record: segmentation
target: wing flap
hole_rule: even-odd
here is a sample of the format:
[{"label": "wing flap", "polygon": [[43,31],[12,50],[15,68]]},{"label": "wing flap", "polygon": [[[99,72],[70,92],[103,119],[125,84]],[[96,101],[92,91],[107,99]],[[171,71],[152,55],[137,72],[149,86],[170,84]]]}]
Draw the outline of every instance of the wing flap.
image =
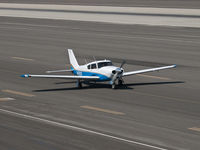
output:
[{"label": "wing flap", "polygon": [[74,70],[54,70],[52,71],[46,71],[46,73],[52,73],[65,72],[72,72]]},{"label": "wing flap", "polygon": [[126,72],[123,73],[123,76],[127,76],[131,75],[140,74],[144,73],[149,72],[157,71],[167,69],[174,68],[177,66],[175,65],[169,65],[171,66],[167,66],[155,68],[145,69],[136,71]]},{"label": "wing flap", "polygon": [[37,75],[27,74],[23,74],[25,75],[21,75],[21,77],[30,78],[30,77],[39,78],[55,78],[70,79],[78,79],[93,80],[97,80],[100,78],[97,76],[76,76],[62,75]]}]

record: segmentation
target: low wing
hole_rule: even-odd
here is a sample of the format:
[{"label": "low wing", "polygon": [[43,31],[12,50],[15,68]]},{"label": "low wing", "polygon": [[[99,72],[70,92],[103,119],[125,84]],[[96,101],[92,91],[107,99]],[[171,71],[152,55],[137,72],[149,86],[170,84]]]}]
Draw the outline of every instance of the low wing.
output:
[{"label": "low wing", "polygon": [[177,66],[175,65],[169,65],[171,66],[167,66],[155,68],[141,70],[128,72],[124,72],[123,75],[123,76],[127,76],[131,75],[140,74],[144,73],[149,72],[157,71],[167,69],[174,68]]},{"label": "low wing", "polygon": [[37,75],[27,74],[23,74],[25,75],[21,75],[21,77],[30,78],[30,77],[39,78],[54,78],[69,79],[78,79],[93,80],[97,80],[100,78],[97,76],[76,76],[62,75]]},{"label": "low wing", "polygon": [[46,71],[46,73],[52,73],[65,72],[72,72],[74,70],[54,70],[52,71]]}]

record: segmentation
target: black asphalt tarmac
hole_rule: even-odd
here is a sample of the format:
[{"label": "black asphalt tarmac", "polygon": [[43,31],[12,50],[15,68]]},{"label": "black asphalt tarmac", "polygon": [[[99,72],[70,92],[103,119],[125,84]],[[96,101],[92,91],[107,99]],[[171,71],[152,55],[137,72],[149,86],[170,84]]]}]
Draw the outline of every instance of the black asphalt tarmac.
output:
[{"label": "black asphalt tarmac", "polygon": [[[196,150],[200,148],[200,98],[199,94],[200,88],[200,63],[199,59],[200,55],[199,51],[200,43],[200,30],[196,28],[161,27],[130,25],[124,25],[71,21],[65,21],[34,19],[12,18],[0,17],[0,28],[0,118],[1,122],[0,129],[0,149],[35,149],[39,150],[50,149],[140,149],[185,149]],[[93,57],[113,60],[113,63],[118,66],[123,59],[128,60],[124,68],[127,71],[172,64],[177,64],[177,69],[166,70],[142,75],[132,76],[125,78],[125,82],[128,87],[121,87],[113,91],[108,84],[84,85],[83,89],[76,89],[74,80],[32,79],[21,78],[20,75],[25,73],[40,74],[45,74],[45,71],[69,68],[68,56],[66,52],[67,47],[73,49],[81,65],[85,62],[84,57],[89,62]],[[85,132],[57,125],[56,122],[81,128],[100,133],[133,141],[139,142],[141,144],[135,144],[89,132]],[[8,113],[2,110],[7,110],[30,116],[28,117]],[[31,119],[31,116],[37,117],[45,120]],[[147,145],[152,145],[158,148],[152,148]],[[55,122],[50,124],[47,120]]]}]

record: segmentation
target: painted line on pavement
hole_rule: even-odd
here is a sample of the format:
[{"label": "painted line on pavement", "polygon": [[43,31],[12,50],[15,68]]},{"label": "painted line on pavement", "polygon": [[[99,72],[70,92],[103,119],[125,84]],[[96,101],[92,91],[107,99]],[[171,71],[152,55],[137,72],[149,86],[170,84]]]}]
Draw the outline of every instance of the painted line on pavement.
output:
[{"label": "painted line on pavement", "polygon": [[138,74],[137,76],[145,77],[157,79],[166,80],[172,80],[172,79],[164,77],[153,76],[149,75]]},{"label": "painted line on pavement", "polygon": [[176,98],[172,97],[170,97],[158,95],[148,93],[138,92],[134,91],[134,93],[141,95],[150,96],[161,98],[168,99],[169,100],[173,100],[182,102],[186,102],[189,103],[187,102],[195,104],[200,104],[200,102],[196,101],[189,100]]},{"label": "painted line on pavement", "polygon": [[62,123],[58,122],[45,119],[40,118],[38,117],[27,115],[15,112],[3,109],[0,109],[0,112],[12,115],[13,116],[14,116],[27,119],[36,121],[41,122],[55,126],[62,127],[62,128],[66,128],[82,132],[86,132],[97,135],[109,138],[123,142],[128,142],[126,143],[134,144],[155,149],[160,150],[167,150],[169,149],[158,147],[159,146],[154,146],[149,144],[141,143],[143,142],[138,142],[133,140],[129,140],[124,138],[119,137],[110,135],[109,134],[105,134],[101,132],[96,131],[83,128],[75,126]]},{"label": "painted line on pavement", "polygon": [[10,90],[6,89],[8,90],[2,90],[2,92],[7,93],[18,95],[29,97],[32,97],[36,95],[34,95],[22,92]]},{"label": "painted line on pavement", "polygon": [[2,98],[0,98],[0,102],[9,101],[16,100],[14,98],[6,97]]},{"label": "painted line on pavement", "polygon": [[125,115],[125,113],[115,111],[101,108],[90,106],[85,105],[83,106],[79,106],[82,108],[92,110],[103,112],[117,115]]},{"label": "painted line on pavement", "polygon": [[200,132],[200,127],[194,127],[190,128],[187,129],[191,130]]},{"label": "painted line on pavement", "polygon": [[29,61],[33,61],[35,60],[27,58],[19,57],[11,57],[14,59],[21,60]]}]

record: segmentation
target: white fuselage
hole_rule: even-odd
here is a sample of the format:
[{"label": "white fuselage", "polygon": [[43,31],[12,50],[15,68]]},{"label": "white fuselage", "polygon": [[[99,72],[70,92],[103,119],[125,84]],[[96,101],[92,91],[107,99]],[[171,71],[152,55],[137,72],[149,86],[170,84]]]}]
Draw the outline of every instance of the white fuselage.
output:
[{"label": "white fuselage", "polygon": [[123,72],[123,69],[120,68],[112,65],[112,62],[109,60],[102,60],[100,61],[96,61],[83,65],[81,65],[76,68],[73,67],[72,69],[74,74],[80,76],[98,76],[99,78],[98,82],[99,81],[111,81],[111,80],[113,76],[116,72]]}]

